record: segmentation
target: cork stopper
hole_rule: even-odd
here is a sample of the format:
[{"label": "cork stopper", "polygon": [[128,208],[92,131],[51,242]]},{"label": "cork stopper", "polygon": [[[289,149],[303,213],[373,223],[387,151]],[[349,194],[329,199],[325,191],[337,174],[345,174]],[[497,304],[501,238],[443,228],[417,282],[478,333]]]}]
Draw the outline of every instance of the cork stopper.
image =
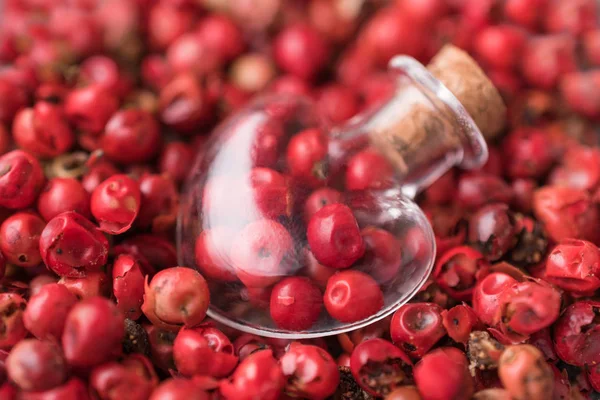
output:
[{"label": "cork stopper", "polygon": [[440,50],[427,67],[430,73],[445,85],[463,105],[486,139],[491,140],[503,129],[506,119],[506,107],[497,89],[474,60],[464,51],[452,45],[446,45]]}]

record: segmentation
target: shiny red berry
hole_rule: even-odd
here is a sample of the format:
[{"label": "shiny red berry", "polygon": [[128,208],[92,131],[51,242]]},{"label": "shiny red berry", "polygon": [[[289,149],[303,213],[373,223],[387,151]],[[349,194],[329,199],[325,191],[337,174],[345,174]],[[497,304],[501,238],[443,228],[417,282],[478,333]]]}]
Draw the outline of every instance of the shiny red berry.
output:
[{"label": "shiny red berry", "polygon": [[332,317],[339,321],[347,323],[356,322],[375,315],[384,305],[384,301],[382,292],[376,281],[368,275],[358,271],[348,270],[339,272],[332,276],[328,281],[324,296],[324,304],[327,311]]},{"label": "shiny red berry", "polygon": [[8,262],[21,267],[33,267],[39,264],[42,259],[39,245],[40,241],[40,237],[45,226],[44,221],[37,215],[30,212],[20,212],[12,215],[3,222],[0,226],[0,250]]},{"label": "shiny red berry", "polygon": [[428,354],[415,366],[414,373],[415,382],[420,394],[424,400],[445,400],[451,398],[455,400],[469,400],[473,394],[474,388],[473,381],[468,369],[468,362],[463,352],[455,348],[445,347],[434,350]]},{"label": "shiny red berry", "polygon": [[337,203],[341,202],[342,196],[340,192],[334,189],[325,187],[313,191],[310,195],[306,200],[304,204],[303,213],[304,220],[306,224],[308,224],[312,216],[318,211],[325,206],[330,204]]},{"label": "shiny red berry", "polygon": [[478,271],[487,264],[482,254],[476,250],[468,246],[459,246],[451,249],[442,254],[436,263],[433,273],[436,283],[454,298],[458,300],[465,301],[471,300],[473,289],[476,283],[476,276]]},{"label": "shiny red berry", "polygon": [[222,378],[228,376],[233,370],[238,362],[238,356],[234,354],[234,348],[227,336],[217,329],[207,325],[201,325],[194,328],[184,328],[180,330],[173,344],[173,354],[175,365],[180,373],[185,376],[192,376],[197,375],[210,376],[216,378]]},{"label": "shiny red berry", "polygon": [[58,156],[70,150],[75,141],[75,137],[63,113],[62,108],[46,102],[39,102],[32,108],[27,108],[20,111],[16,116],[12,126],[13,138],[18,146],[22,149],[36,156],[43,158],[50,158]]},{"label": "shiny red berry", "polygon": [[172,228],[175,224],[179,207],[179,193],[176,185],[172,178],[168,175],[146,174],[139,179],[139,187],[141,195],[141,207],[136,222],[138,226],[146,228],[150,227],[152,231],[158,233],[167,231]]},{"label": "shiny red berry", "polygon": [[48,222],[41,235],[39,242],[39,251],[46,266],[60,276],[71,277],[84,277],[88,271],[97,271],[106,264],[108,256],[108,241],[93,223],[75,212],[69,211],[58,215]]},{"label": "shiny red berry", "polygon": [[540,129],[523,127],[512,131],[504,138],[503,145],[504,163],[507,174],[512,178],[538,178],[548,172],[555,160],[551,147],[547,145],[547,141],[546,132]]},{"label": "shiny red berry", "polygon": [[115,162],[128,165],[148,161],[156,155],[161,145],[161,136],[159,126],[153,115],[143,110],[134,108],[116,112],[107,122],[101,141],[101,147],[108,159]]},{"label": "shiny red berry", "polygon": [[511,69],[518,65],[523,51],[526,39],[526,32],[515,26],[499,24],[501,25],[490,26],[482,30],[475,39],[474,45],[475,51],[478,57],[485,65],[496,68],[503,69]]},{"label": "shiny red berry", "polygon": [[161,89],[159,100],[160,119],[164,124],[177,130],[183,133],[191,133],[202,124],[208,122],[212,116],[213,105],[209,98],[205,90],[193,75],[187,74],[181,74],[172,79],[168,84]]},{"label": "shiny red berry", "polygon": [[336,363],[329,353],[317,346],[301,344],[297,342],[292,342],[288,350],[280,359],[281,370],[287,379],[287,383],[285,387],[285,393],[294,396],[315,399],[324,399],[334,394],[339,383],[340,377]]},{"label": "shiny red berry", "polygon": [[378,152],[372,149],[366,149],[353,156],[348,162],[345,179],[346,190],[384,189],[389,188],[393,183],[394,171],[388,160]]},{"label": "shiny red berry", "polygon": [[226,62],[234,59],[243,52],[245,45],[242,31],[233,20],[223,14],[210,14],[203,18],[197,26],[196,31],[202,42],[209,48],[219,53],[220,58]]},{"label": "shiny red berry", "polygon": [[357,221],[349,207],[342,204],[331,204],[322,208],[313,215],[308,225],[307,234],[308,242],[312,252],[320,263],[333,268],[345,268],[349,267],[362,257],[365,251],[365,244],[360,232]]},{"label": "shiny red berry", "polygon": [[303,277],[287,277],[275,284],[272,290],[270,300],[270,314],[272,319],[279,328],[294,331],[301,331],[309,329],[318,319],[323,306],[323,298],[320,290],[309,278]]},{"label": "shiny red berry", "polygon": [[360,100],[357,92],[350,88],[340,84],[329,84],[319,90],[317,98],[317,106],[325,116],[330,121],[334,124],[341,124],[355,115],[360,109]]},{"label": "shiny red berry", "polygon": [[401,386],[412,383],[412,363],[409,357],[401,350],[388,341],[378,338],[374,338],[361,343],[355,347],[351,355],[350,362],[350,368],[353,376],[358,384],[366,391],[370,394],[378,396],[384,396]]},{"label": "shiny red berry", "polygon": [[467,344],[471,333],[474,329],[482,326],[476,314],[470,306],[463,304],[459,304],[447,310],[443,310],[441,314],[443,318],[443,324],[449,337],[453,340],[459,343]]},{"label": "shiny red berry", "polygon": [[118,109],[118,101],[116,95],[107,91],[105,88],[98,84],[93,84],[86,87],[75,89],[69,93],[65,101],[64,106],[65,112],[71,124],[81,131],[95,135],[100,134],[104,129],[107,122],[110,118]]},{"label": "shiny red berry", "polygon": [[77,179],[71,178],[54,178],[49,180],[39,195],[37,203],[37,208],[41,216],[47,221],[64,212],[70,211],[74,211],[86,218],[91,218],[90,205],[90,196],[81,183]]},{"label": "shiny red berry", "polygon": [[533,346],[525,344],[507,347],[502,354],[499,361],[498,374],[504,387],[514,399],[524,398],[535,400],[543,400],[553,397],[554,375],[552,369],[546,362],[541,351]]},{"label": "shiny red berry", "polygon": [[18,209],[25,208],[33,204],[45,182],[44,174],[39,162],[36,158],[25,152],[20,150],[15,150],[0,156],[0,206],[11,209]]},{"label": "shiny red berry", "polygon": [[72,307],[77,303],[77,297],[63,285],[56,283],[50,283],[41,287],[36,294],[32,295],[29,300],[23,314],[23,319],[24,325],[30,333],[40,340],[45,340],[50,339],[58,342],[62,336],[67,316]]},{"label": "shiny red berry", "polygon": [[388,283],[398,276],[402,265],[402,254],[401,250],[402,246],[400,240],[386,230],[374,227],[367,227],[361,230],[361,234],[365,245],[365,252],[362,258],[358,261],[357,269],[367,273],[375,279],[378,283],[383,284]]},{"label": "shiny red berry", "polygon": [[250,355],[240,363],[229,380],[225,380],[220,383],[220,393],[228,400],[251,400],[259,398],[263,400],[275,400],[279,399],[285,384],[285,379],[280,366],[273,356],[271,350],[262,350]]},{"label": "shiny red berry", "polygon": [[291,193],[288,181],[285,176],[270,168],[253,168],[248,175],[245,182],[248,193],[244,195],[244,201],[248,201],[248,207],[256,213],[256,218],[270,218],[275,219],[282,216],[289,216],[291,212],[292,202]]},{"label": "shiny red berry", "polygon": [[311,79],[317,75],[325,65],[329,56],[329,48],[326,42],[315,29],[308,25],[302,24],[295,24],[287,27],[275,37],[274,45],[274,57],[276,62],[284,71],[295,75],[303,79],[307,80]]},{"label": "shiny red berry", "polygon": [[168,143],[163,146],[159,160],[159,172],[170,175],[173,180],[178,183],[182,182],[188,174],[189,168],[193,160],[193,155],[192,151],[186,143],[178,141]]},{"label": "shiny red berry", "polygon": [[116,358],[122,353],[121,342],[125,333],[123,315],[110,300],[99,297],[92,297],[77,304],[71,309],[67,317],[62,338],[62,346],[66,360],[72,367],[91,367]]},{"label": "shiny red berry", "polygon": [[6,361],[6,365],[9,378],[22,390],[27,391],[43,391],[48,390],[60,385],[66,380],[67,374],[67,366],[60,349],[56,344],[35,339],[25,339],[14,346],[11,351]]},{"label": "shiny red berry", "polygon": [[403,305],[394,314],[390,324],[390,332],[392,341],[398,346],[403,348],[406,353],[413,357],[418,358],[423,357],[446,333],[443,323],[442,314],[442,308],[436,304],[432,303],[411,303]]},{"label": "shiny red berry", "polygon": [[91,211],[95,219],[99,222],[100,230],[113,235],[122,233],[126,231],[131,227],[139,212],[141,203],[141,195],[138,183],[126,175],[113,175],[95,188],[91,197]]},{"label": "shiny red berry", "polygon": [[570,305],[564,311],[553,327],[554,348],[560,359],[569,364],[577,366],[590,365],[594,365],[600,362],[599,349],[598,345],[600,342],[600,325],[596,322],[600,313],[600,302],[589,300],[582,300]]},{"label": "shiny red berry", "polygon": [[280,223],[270,220],[259,220],[249,224],[233,237],[230,259],[238,277],[247,287],[267,287],[278,281],[282,276],[286,275],[286,264],[283,260],[288,257],[293,249],[293,241],[287,230]]},{"label": "shiny red berry", "polygon": [[312,128],[303,131],[293,136],[289,143],[288,142],[286,157],[288,169],[290,176],[298,181],[311,187],[315,187],[323,185],[327,178],[327,139],[324,134],[320,129]]},{"label": "shiny red berry", "polygon": [[182,326],[192,327],[198,324],[204,319],[209,303],[210,295],[207,283],[197,271],[184,267],[171,267],[158,272],[145,287],[144,300],[142,307],[142,311],[151,322],[158,327],[175,330]]}]

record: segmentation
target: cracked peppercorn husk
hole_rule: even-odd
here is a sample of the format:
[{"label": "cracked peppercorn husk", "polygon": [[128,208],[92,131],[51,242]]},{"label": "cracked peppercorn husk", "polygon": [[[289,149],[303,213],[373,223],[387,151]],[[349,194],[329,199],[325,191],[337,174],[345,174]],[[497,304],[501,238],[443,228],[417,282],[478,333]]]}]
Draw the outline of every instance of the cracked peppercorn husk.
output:
[{"label": "cracked peppercorn husk", "polygon": [[490,336],[490,334],[484,331],[471,332],[467,347],[467,352],[470,363],[469,368],[473,375],[475,370],[488,370],[497,368],[499,359],[504,347],[500,342]]},{"label": "cracked peppercorn husk", "polygon": [[126,318],[125,321],[125,335],[123,341],[123,350],[125,354],[136,353],[150,356],[150,344],[146,330],[138,323],[130,319]]},{"label": "cracked peppercorn husk", "polygon": [[373,400],[376,398],[366,392],[357,384],[352,375],[350,368],[346,367],[338,367],[340,374],[340,383],[336,392],[332,397],[332,400]]}]

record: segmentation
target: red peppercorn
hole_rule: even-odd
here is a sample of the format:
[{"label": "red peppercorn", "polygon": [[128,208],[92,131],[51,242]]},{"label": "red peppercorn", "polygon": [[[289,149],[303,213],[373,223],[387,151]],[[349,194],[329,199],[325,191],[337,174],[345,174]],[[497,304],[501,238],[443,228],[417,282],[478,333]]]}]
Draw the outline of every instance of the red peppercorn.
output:
[{"label": "red peppercorn", "polygon": [[348,162],[345,180],[346,190],[353,190],[378,189],[385,189],[390,187],[394,181],[394,171],[390,163],[379,153],[372,149],[366,149],[353,156]]},{"label": "red peppercorn", "polygon": [[475,51],[479,58],[484,64],[494,68],[509,69],[516,67],[520,61],[524,47],[526,38],[526,33],[519,28],[509,25],[501,25],[491,26],[487,27],[480,32],[475,39],[474,46]]},{"label": "red peppercorn", "polygon": [[313,215],[322,208],[327,205],[341,202],[342,196],[340,192],[334,189],[325,187],[313,191],[310,195],[306,200],[304,204],[303,213],[304,220],[306,224],[308,224]]},{"label": "red peppercorn", "polygon": [[248,53],[237,58],[233,63],[230,70],[230,81],[235,87],[247,93],[254,93],[259,92],[265,89],[276,74],[275,66],[271,58],[261,53]]},{"label": "red peppercorn", "polygon": [[201,325],[194,328],[184,328],[180,330],[173,344],[173,358],[178,371],[185,376],[202,375],[217,378],[222,378],[228,376],[233,370],[238,362],[238,357],[234,353],[234,348],[231,342],[221,331],[208,325]]},{"label": "red peppercorn", "polygon": [[402,254],[401,250],[402,246],[400,240],[392,234],[386,230],[374,227],[367,227],[361,230],[361,234],[365,245],[365,252],[362,258],[358,262],[357,268],[373,277],[378,283],[383,284],[388,283],[397,277],[402,265]]},{"label": "red peppercorn", "polygon": [[224,15],[217,14],[213,14],[207,16],[200,21],[196,29],[197,33],[203,42],[211,49],[218,52],[221,59],[225,61],[229,61],[234,59],[242,53],[245,47],[242,33],[239,27],[231,19]]},{"label": "red peppercorn", "polygon": [[318,129],[314,128],[305,130],[295,135],[290,141],[287,148],[287,162],[290,175],[295,179],[302,183],[312,187],[320,186],[326,181],[327,175],[327,140],[322,131]]},{"label": "red peppercorn", "polygon": [[532,210],[532,206],[534,193],[537,188],[537,184],[534,180],[530,179],[514,179],[511,186],[514,195],[513,200],[511,205],[518,211],[530,214]]},{"label": "red peppercorn", "polygon": [[204,318],[208,308],[210,295],[207,283],[199,273],[189,268],[183,267],[174,267],[159,271],[145,287],[144,300],[142,307],[142,311],[153,324],[162,328],[175,330],[181,326],[194,326],[200,323]]},{"label": "red peppercorn", "polygon": [[86,299],[97,296],[110,297],[110,280],[104,271],[87,271],[83,277],[72,278],[66,277],[61,278],[58,283],[64,286],[79,299]]},{"label": "red peppercorn", "polygon": [[39,242],[39,250],[43,260],[47,267],[59,275],[67,277],[84,277],[87,271],[96,271],[106,264],[108,255],[108,241],[93,223],[75,212],[70,211],[58,215],[48,222],[41,235]]},{"label": "red peppercorn", "polygon": [[91,367],[118,357],[121,353],[121,342],[124,336],[124,327],[123,316],[114,304],[109,300],[99,297],[93,297],[81,301],[72,308],[67,317],[62,338],[62,345],[65,357],[70,365],[76,367]]},{"label": "red peppercorn", "polygon": [[584,190],[558,186],[545,186],[534,192],[533,210],[534,214],[539,221],[543,223],[549,238],[555,242],[559,242],[564,239],[571,238],[578,238],[584,240],[588,240],[594,243],[598,243],[600,233],[595,225],[589,222],[599,219],[599,211],[596,205],[592,203],[589,193]]},{"label": "red peppercorn", "polygon": [[507,18],[524,27],[532,29],[537,28],[541,19],[545,14],[546,8],[549,2],[548,0],[507,0],[504,4],[504,13]]},{"label": "red peppercorn", "polygon": [[50,158],[58,156],[68,151],[73,145],[75,141],[75,137],[71,129],[68,124],[61,107],[45,102],[39,102],[32,108],[26,108],[20,111],[15,117],[12,127],[13,138],[16,144],[21,148],[36,156],[43,158]]},{"label": "red peppercorn", "polygon": [[566,186],[579,189],[594,190],[600,183],[600,152],[598,149],[585,146],[570,146],[563,156],[561,162],[561,166],[554,169],[547,182],[553,185]]},{"label": "red peppercorn", "polygon": [[130,89],[129,85],[126,83],[126,79],[119,70],[117,63],[112,59],[106,56],[92,56],[83,61],[80,66],[79,73],[79,80],[84,85],[97,84],[110,93],[114,93],[120,97],[124,97]]},{"label": "red peppercorn", "polygon": [[116,113],[108,120],[101,141],[101,147],[107,157],[112,161],[128,165],[148,161],[156,155],[161,145],[161,137],[159,127],[157,122],[151,114],[141,109],[127,109]]},{"label": "red peppercorn", "polygon": [[568,32],[574,35],[580,35],[585,32],[597,27],[598,14],[597,3],[592,0],[575,0],[565,3],[558,1],[553,1],[545,14],[545,27],[550,32]]},{"label": "red peppercorn", "polygon": [[38,265],[42,259],[39,248],[40,236],[45,226],[44,221],[36,214],[29,212],[20,212],[12,215],[3,222],[0,226],[0,250],[8,262],[21,267],[33,267]]},{"label": "red peppercorn", "polygon": [[123,254],[117,257],[114,263],[112,271],[113,285],[113,294],[116,300],[118,309],[128,318],[132,320],[136,320],[142,315],[141,306],[143,302],[144,290],[144,283],[145,279],[139,264],[135,260],[132,256]]},{"label": "red peppercorn", "polygon": [[64,212],[70,211],[74,211],[86,218],[91,218],[90,205],[90,196],[81,183],[77,179],[71,178],[54,178],[49,180],[44,188],[39,195],[37,203],[37,208],[41,216],[47,221]]},{"label": "red peppercorn", "polygon": [[166,59],[172,70],[177,73],[190,73],[202,77],[218,71],[221,67],[223,62],[218,51],[210,48],[208,46],[197,33],[192,31],[182,35],[169,45],[166,52]]},{"label": "red peppercorn", "polygon": [[40,340],[50,339],[58,342],[62,336],[67,316],[72,307],[77,303],[77,297],[68,290],[65,286],[55,283],[49,283],[39,288],[38,292],[31,296],[23,314],[23,322],[28,331]]},{"label": "red peppercorn", "polygon": [[474,286],[476,282],[476,275],[481,268],[487,265],[481,253],[468,246],[459,246],[451,249],[442,254],[440,258],[436,262],[433,274],[437,284],[441,287],[455,299],[465,301],[471,300]]},{"label": "red peppercorn", "polygon": [[442,323],[447,332],[448,336],[453,340],[459,343],[467,344],[471,333],[476,327],[482,326],[472,308],[467,305],[458,305],[447,310],[443,310],[441,313],[443,319]]},{"label": "red peppercorn", "polygon": [[59,348],[55,344],[34,339],[26,339],[16,344],[12,349],[6,361],[6,366],[9,378],[22,390],[27,391],[41,391],[48,390],[60,385],[66,380],[67,374],[67,366]]},{"label": "red peppercorn", "polygon": [[15,150],[0,156],[0,206],[11,209],[21,209],[30,206],[36,199],[45,182],[44,174],[38,160],[26,152],[19,150]]},{"label": "red peppercorn", "polygon": [[26,307],[26,302],[20,295],[12,293],[0,293],[0,349],[10,348],[26,337],[27,332],[23,322],[23,314]]},{"label": "red peppercorn", "polygon": [[310,97],[311,95],[311,89],[306,81],[291,74],[287,74],[275,78],[271,83],[269,89],[271,93],[278,94],[286,94]]},{"label": "red peppercorn", "polygon": [[[403,386],[393,391],[384,398],[387,400],[423,400],[419,393],[416,387],[411,385],[406,385],[408,386]],[[504,400],[509,400],[508,398]]]},{"label": "red peppercorn", "polygon": [[232,282],[238,280],[231,264],[230,255],[231,242],[230,241],[235,232],[229,228],[223,226],[205,230],[203,230],[200,234],[196,241],[195,248],[195,257],[196,263],[200,270],[205,276],[218,280],[226,282]]},{"label": "red peppercorn", "polygon": [[131,355],[120,363],[116,362],[111,362],[100,365],[93,369],[89,378],[91,391],[100,399],[105,400],[116,400],[122,398],[126,398],[134,400],[147,400],[155,388],[158,384],[158,379],[149,360],[141,355]]},{"label": "red peppercorn", "polygon": [[287,277],[274,285],[270,298],[270,314],[272,319],[279,328],[295,331],[301,331],[309,329],[318,319],[322,309],[323,301],[320,289],[308,278],[304,277]]},{"label": "red peppercorn", "polygon": [[304,24],[295,24],[286,27],[278,35],[275,39],[273,45],[274,58],[277,63],[284,71],[297,76],[305,80],[309,80],[315,77],[322,69],[325,65],[329,57],[329,48],[327,43],[315,29],[308,25]]},{"label": "red peppercorn", "polygon": [[384,339],[374,338],[363,342],[356,346],[351,355],[350,362],[350,369],[355,380],[364,390],[373,395],[378,396],[384,396],[401,386],[412,383],[412,363],[407,355],[401,350]]},{"label": "red peppercorn", "polygon": [[501,331],[513,332],[524,335],[528,335],[549,326],[557,320],[559,316],[561,303],[561,295],[555,288],[542,281],[539,283],[526,281],[513,284],[505,289],[501,294],[499,300],[499,306],[495,316],[494,323],[499,324]]},{"label": "red peppercorn", "polygon": [[375,315],[384,305],[384,301],[382,292],[376,281],[368,275],[359,271],[348,270],[339,272],[332,276],[328,281],[324,296],[324,304],[327,311],[331,316],[341,322],[350,323],[359,321]]},{"label": "red peppercorn", "polygon": [[148,12],[148,20],[147,24],[148,32],[148,41],[151,48],[155,50],[164,50],[180,36],[192,28],[194,20],[194,13],[188,12],[191,11],[183,7],[175,7],[169,4],[158,3],[153,5]]},{"label": "red peppercorn", "polygon": [[543,358],[543,354],[537,349],[530,345],[523,344],[507,347],[502,354],[499,361],[498,374],[504,387],[514,399],[520,399],[543,400],[551,398],[553,393],[554,375],[550,367]]},{"label": "red peppercorn", "polygon": [[139,212],[141,203],[141,195],[138,183],[126,175],[113,175],[95,188],[91,197],[91,211],[95,218],[99,223],[99,229],[110,234],[120,234],[126,231],[131,227]]},{"label": "red peppercorn", "polygon": [[281,357],[280,362],[282,371],[287,379],[287,383],[284,390],[286,394],[293,396],[314,399],[324,399],[334,394],[339,383],[340,377],[336,363],[329,353],[317,346],[301,344],[297,342],[292,342],[288,351]]},{"label": "red peppercorn", "polygon": [[287,273],[285,260],[290,254],[293,249],[293,240],[287,230],[279,223],[269,220],[259,220],[249,224],[233,238],[230,258],[238,278],[248,287],[267,287],[276,282]]},{"label": "red peppercorn", "polygon": [[473,291],[472,302],[473,308],[479,319],[487,325],[493,325],[495,318],[500,306],[499,303],[501,294],[516,282],[516,279],[502,272],[495,272],[489,274],[479,281],[477,283]]},{"label": "red peppercorn", "polygon": [[512,192],[510,186],[502,179],[498,176],[485,173],[468,173],[461,176],[458,183],[457,200],[460,205],[470,209],[476,209],[486,204],[496,202],[509,203],[512,198]]},{"label": "red peppercorn", "polygon": [[581,72],[575,72],[562,76],[559,87],[560,92],[562,96],[566,101],[570,108],[582,115],[589,118],[597,118],[600,114],[600,98],[597,94],[597,91],[600,86],[600,71],[596,70]]},{"label": "red peppercorn", "polygon": [[505,159],[506,172],[512,178],[538,178],[546,174],[555,160],[550,147],[547,144],[547,136],[544,131],[534,128],[518,128],[507,135],[503,143],[503,152]]},{"label": "red peppercorn", "polygon": [[258,351],[266,349],[271,349],[272,345],[268,343],[268,339],[250,334],[242,334],[233,342],[234,348],[234,353],[238,355],[241,362],[250,355]]},{"label": "red peppercorn", "polygon": [[246,202],[249,208],[253,208],[256,214],[255,218],[268,218],[275,219],[282,216],[289,216],[291,212],[292,202],[291,191],[285,176],[269,168],[253,168],[247,176],[243,190],[249,191],[242,194],[242,202]]},{"label": "red peppercorn", "polygon": [[466,400],[470,399],[474,392],[474,387],[472,379],[468,369],[468,362],[464,354],[456,348],[444,347],[435,350],[424,356],[422,360],[415,366],[414,373],[414,377],[416,385],[423,400],[445,400],[451,398],[455,400]]},{"label": "red peppercorn", "polygon": [[109,92],[100,85],[94,84],[86,87],[75,89],[69,93],[65,101],[64,108],[67,116],[72,125],[81,131],[96,135],[101,133],[110,117],[118,110],[118,101],[115,95]]},{"label": "red peppercorn", "polygon": [[361,257],[362,257],[365,251],[365,244],[361,235],[356,219],[349,207],[341,204],[331,204],[322,208],[313,215],[308,225],[307,234],[308,242],[314,255],[318,261],[324,265],[335,268],[345,268],[349,267]]},{"label": "red peppercorn", "polygon": [[554,348],[560,359],[569,364],[577,366],[590,365],[594,365],[600,362],[600,358],[598,355],[598,345],[600,337],[600,325],[596,323],[600,310],[600,303],[589,300],[581,300],[567,307],[553,327]]},{"label": "red peppercorn", "polygon": [[178,211],[179,199],[179,194],[176,186],[173,180],[167,175],[145,174],[139,180],[139,187],[141,194],[141,205],[136,224],[141,227],[151,227],[153,232],[163,232],[167,231],[173,227],[176,221]]},{"label": "red peppercorn", "polygon": [[152,393],[149,400],[208,400],[210,399],[209,395],[191,380],[176,378],[171,378],[162,382]]},{"label": "red peppercorn", "polygon": [[401,346],[408,355],[415,358],[423,357],[446,333],[445,329],[442,322],[442,308],[433,303],[410,303],[402,306],[395,312],[391,321],[390,328],[391,339],[397,346]]},{"label": "red peppercorn", "polygon": [[515,246],[517,241],[517,228],[514,215],[506,204],[498,203],[486,205],[470,216],[469,223],[469,240],[477,246],[483,253],[488,260],[495,261],[499,259]]},{"label": "red peppercorn", "polygon": [[325,117],[334,124],[339,124],[344,122],[357,114],[360,109],[360,103],[358,95],[353,89],[339,84],[331,84],[319,89],[317,97],[317,105]]},{"label": "red peppercorn", "polygon": [[285,379],[281,369],[277,362],[273,357],[271,350],[261,350],[250,355],[241,362],[234,372],[231,378],[220,383],[220,393],[228,400],[251,400],[259,398],[263,400],[275,400],[279,399],[285,384]]},{"label": "red peppercorn", "polygon": [[546,275],[551,282],[557,286],[563,289],[574,292],[583,292],[594,291],[600,287],[600,252],[594,244],[586,241],[574,239],[566,239],[557,245],[549,255],[546,264]]},{"label": "red peppercorn", "polygon": [[163,123],[182,133],[191,133],[202,124],[208,122],[212,116],[213,105],[207,95],[205,90],[193,75],[187,74],[181,74],[176,76],[167,84],[161,89],[159,100],[160,118]]},{"label": "red peppercorn", "polygon": [[555,34],[557,35],[547,35],[530,38],[527,43],[521,61],[521,68],[523,76],[528,83],[535,87],[548,90],[554,88],[561,76],[566,73],[572,72],[577,70],[575,50],[576,44],[574,38],[569,35]]},{"label": "red peppercorn", "polygon": [[401,8],[392,5],[378,10],[374,16],[369,19],[364,27],[359,34],[358,43],[364,53],[368,50],[379,66],[385,66],[392,57],[398,54],[404,54],[419,58],[422,54],[425,47],[425,41],[426,33],[423,26],[403,12]]},{"label": "red peppercorn", "polygon": [[158,165],[161,173],[170,175],[173,180],[177,183],[182,182],[188,174],[189,168],[193,160],[193,153],[186,143],[178,141],[168,143],[163,146]]}]

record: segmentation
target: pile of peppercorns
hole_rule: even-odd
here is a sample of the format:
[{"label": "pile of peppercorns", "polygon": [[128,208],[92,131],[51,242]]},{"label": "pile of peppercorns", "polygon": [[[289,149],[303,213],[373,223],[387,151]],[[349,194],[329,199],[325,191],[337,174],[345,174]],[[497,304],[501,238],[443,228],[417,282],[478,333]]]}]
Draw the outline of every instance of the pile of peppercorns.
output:
[{"label": "pile of peppercorns", "polygon": [[[600,117],[600,36],[598,4],[588,0],[4,0],[0,32],[0,399],[46,400],[127,399],[341,399],[440,400],[499,399],[532,400],[597,398],[600,387],[600,190],[600,135],[595,123]],[[208,319],[209,285],[193,265],[178,266],[174,232],[182,182],[212,128],[258,93],[285,93],[309,96],[332,123],[342,123],[390,92],[386,64],[394,54],[408,54],[425,63],[446,43],[452,42],[473,54],[503,94],[508,110],[508,130],[490,145],[490,159],[480,171],[450,171],[417,198],[436,232],[437,260],[431,277],[414,299],[388,318],[356,331],[325,338],[296,341],[268,339],[236,331]],[[308,215],[318,213],[324,203],[338,203],[337,194],[323,190],[301,207]],[[364,162],[364,176],[377,176],[378,163]],[[284,308],[274,311],[281,324],[294,324]],[[300,291],[320,299],[322,294],[291,286],[279,290]],[[316,269],[315,276],[330,280]],[[253,301],[269,302],[259,295]]]}]

